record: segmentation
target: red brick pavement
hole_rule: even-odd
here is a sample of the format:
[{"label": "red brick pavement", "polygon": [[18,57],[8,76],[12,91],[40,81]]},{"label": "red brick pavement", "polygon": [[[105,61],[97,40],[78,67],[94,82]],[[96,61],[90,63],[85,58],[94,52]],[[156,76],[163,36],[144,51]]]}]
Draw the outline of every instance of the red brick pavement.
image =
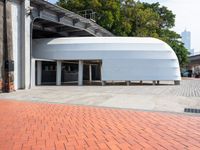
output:
[{"label": "red brick pavement", "polygon": [[135,149],[137,150],[142,149],[156,149],[160,150],[169,149],[169,150],[178,149],[182,150],[187,149],[195,150],[200,149],[200,117],[196,116],[179,115],[167,113],[147,112],[142,112],[130,110],[125,110],[105,108],[78,106],[71,106],[59,104],[32,103],[28,102],[5,101],[0,101],[0,150],[41,150],[39,149],[51,150],[92,149],[90,150],[101,149],[111,149],[115,150],[124,149],[122,150]]}]

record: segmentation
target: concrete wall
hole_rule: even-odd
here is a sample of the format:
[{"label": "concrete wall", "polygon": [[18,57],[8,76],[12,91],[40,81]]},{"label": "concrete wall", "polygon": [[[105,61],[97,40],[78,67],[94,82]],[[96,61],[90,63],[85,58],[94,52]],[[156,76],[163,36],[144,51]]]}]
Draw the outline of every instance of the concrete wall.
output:
[{"label": "concrete wall", "polygon": [[[31,0],[7,0],[7,29],[3,29],[3,12],[4,4],[3,0],[0,0],[0,90],[2,85],[2,75],[5,82],[6,81],[4,85],[11,89],[27,89],[31,87],[31,59],[33,59],[31,56],[31,46],[32,48],[31,41],[32,37],[31,32],[31,28],[32,18],[35,13],[35,17],[39,17],[38,14],[40,10],[41,12],[41,17],[52,20],[53,17],[58,22],[58,14],[53,9],[51,14],[45,14],[45,12],[48,12],[48,7],[46,8],[43,6],[46,10],[44,11],[39,9],[40,7],[32,9],[32,13],[30,12],[31,6],[30,8]],[[5,60],[14,60],[14,72],[6,72],[1,69],[5,68],[2,65]],[[3,45],[4,39],[3,31],[7,31],[7,43]],[[90,29],[96,33],[96,29],[94,27],[93,22],[91,27],[87,28],[87,32],[90,32]],[[76,24],[77,27],[81,27],[79,25],[85,30],[85,23],[81,22]],[[38,7],[44,1],[38,1]],[[72,19],[69,18],[65,21],[71,20],[72,24],[73,23]],[[106,31],[106,35],[111,34]],[[102,30],[102,36],[105,32]],[[55,16],[51,16],[52,12]],[[36,13],[33,12],[37,9]],[[55,6],[56,10],[58,8]],[[62,21],[60,19],[60,24]],[[8,52],[9,53],[5,53],[5,51]],[[61,8],[61,12],[63,11]],[[2,57],[5,56],[5,58]]]},{"label": "concrete wall", "polygon": [[31,24],[30,11],[30,0],[25,0],[21,1],[17,0],[12,0],[11,10],[12,14],[12,27],[13,31],[12,35],[13,53],[12,51],[14,62],[14,87],[16,90],[19,89],[28,89],[30,86],[30,69],[31,49],[31,32],[30,28]]},{"label": "concrete wall", "polygon": [[22,75],[21,86],[20,88],[26,89],[30,88],[31,80],[31,62],[30,64],[31,58],[31,30],[30,26],[31,22],[30,11],[30,0],[24,0],[21,4],[21,39],[21,43],[20,43],[22,47],[21,48],[22,66],[21,71]]},{"label": "concrete wall", "polygon": [[[7,71],[5,68],[5,64],[3,64],[7,61],[11,62],[13,59],[13,43],[12,32],[13,34],[12,25],[12,13],[11,9],[12,3],[11,1],[7,1],[6,6],[6,21],[4,18],[4,2],[1,0],[0,3],[0,69],[0,89],[5,89],[3,90],[8,92],[14,90],[14,85],[13,80],[14,82],[14,75],[12,70],[11,72],[8,68]],[[6,26],[6,27],[4,26],[5,24]]]},{"label": "concrete wall", "polygon": [[0,0],[0,92],[2,88],[2,80],[3,66],[2,67],[3,63],[3,22],[4,24],[3,19],[3,2],[4,1]]},{"label": "concrete wall", "polygon": [[22,41],[21,36],[21,18],[22,20],[21,13],[21,7],[20,2],[19,2],[15,0],[12,4],[12,23],[13,33],[12,37],[13,41],[13,50],[14,68],[14,88],[17,89],[21,88],[22,86],[21,82],[22,78],[21,79],[22,73],[22,67],[21,69],[22,63],[22,57],[21,52],[22,54],[21,47],[22,47],[21,45]]},{"label": "concrete wall", "polygon": [[[7,35],[7,40],[5,44],[7,44],[7,49],[4,50],[7,50],[7,55],[5,55],[5,60],[7,60],[12,61],[13,59],[13,42],[12,35],[13,31],[12,26],[12,13],[11,9],[12,5],[12,1],[7,1],[7,8],[6,12],[7,14],[6,18],[7,24],[6,23],[7,27],[6,29]],[[14,89],[14,72],[12,71],[5,71],[5,78],[6,82],[5,85],[6,91],[13,91]],[[5,51],[4,52],[5,54]]]},{"label": "concrete wall", "polygon": [[[103,65],[103,73],[102,71],[103,76],[102,80],[106,81],[110,81],[115,80],[113,81],[123,80],[127,81],[132,80],[141,80],[145,81],[154,80],[168,81],[169,80],[171,81],[176,80],[180,80],[180,69],[178,64],[176,60],[171,60],[165,59],[159,60],[161,59],[133,59],[127,58],[129,59],[105,59],[101,62],[103,62],[102,67]],[[158,54],[162,55],[162,52]]]},{"label": "concrete wall", "polygon": [[[3,30],[6,31],[6,37],[5,37],[6,39],[4,43],[4,61],[7,61],[7,59],[10,63],[13,59],[13,45],[12,32],[13,34],[12,27],[12,14],[11,9],[12,3],[11,1],[7,1],[6,6],[6,28]],[[13,71],[11,70],[6,70],[5,68],[4,75],[4,90],[7,92],[13,91],[14,89],[14,78]]]}]

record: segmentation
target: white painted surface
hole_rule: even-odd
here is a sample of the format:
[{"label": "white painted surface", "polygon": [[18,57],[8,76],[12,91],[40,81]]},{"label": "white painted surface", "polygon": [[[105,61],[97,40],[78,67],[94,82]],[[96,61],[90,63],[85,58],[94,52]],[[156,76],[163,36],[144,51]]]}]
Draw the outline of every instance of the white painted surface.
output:
[{"label": "white painted surface", "polygon": [[79,64],[78,69],[79,69],[78,72],[78,85],[81,86],[83,85],[83,61],[79,60]]},{"label": "white painted surface", "polygon": [[31,87],[34,87],[35,85],[35,77],[36,79],[35,75],[36,71],[35,68],[36,64],[35,66],[36,62],[36,60],[35,59],[31,59],[31,76],[32,78],[31,83]]},{"label": "white painted surface", "polygon": [[41,61],[37,61],[37,85],[41,85],[42,77],[42,62]]},{"label": "white painted surface", "polygon": [[13,48],[13,52],[14,68],[14,88],[17,89],[21,87],[21,40],[20,36],[21,32],[20,28],[21,26],[21,18],[20,3],[16,2],[18,1],[13,1],[11,9],[12,11],[12,26],[13,30],[12,34]]},{"label": "white painted surface", "polygon": [[61,61],[57,61],[56,74],[56,85],[61,85],[61,71],[62,65]]},{"label": "white painted surface", "polygon": [[177,57],[173,50],[165,43],[157,39],[151,38],[144,38],[122,37],[82,37],[78,38],[67,38],[45,39],[40,39],[34,40],[33,45],[33,57],[40,59],[68,60],[102,60],[102,81],[117,80],[123,80],[127,81],[132,80],[181,80],[180,75],[180,69]]},{"label": "white painted surface", "polygon": [[92,79],[92,66],[93,65],[89,64],[89,80],[91,83]]},{"label": "white painted surface", "polygon": [[30,41],[31,39],[30,30],[30,26],[31,20],[30,15],[28,15],[30,11],[30,0],[23,0],[21,4],[21,12],[22,10],[21,17],[22,15],[21,24],[21,41],[22,48],[21,46],[22,52],[22,72],[22,81],[21,79],[22,84],[21,88],[28,89],[30,88],[31,84],[31,58],[30,54],[31,50],[31,45]]}]

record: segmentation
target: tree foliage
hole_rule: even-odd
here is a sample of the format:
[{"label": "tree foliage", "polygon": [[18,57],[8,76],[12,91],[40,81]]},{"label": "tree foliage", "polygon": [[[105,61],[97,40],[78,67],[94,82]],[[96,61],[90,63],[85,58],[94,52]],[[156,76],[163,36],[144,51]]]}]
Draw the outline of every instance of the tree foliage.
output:
[{"label": "tree foliage", "polygon": [[150,3],[143,3],[139,1],[131,0],[58,0],[57,4],[62,7],[72,11],[77,12],[82,10],[91,9],[97,13],[96,18],[97,23],[111,32],[117,36],[123,36],[146,37],[153,37],[158,38],[164,41],[170,45],[173,49],[177,55],[181,66],[184,66],[189,62],[187,57],[188,53],[182,42],[180,40],[180,35],[175,32],[171,30],[175,24],[175,16],[172,11],[170,11],[166,6],[162,6],[158,3],[148,4]]}]

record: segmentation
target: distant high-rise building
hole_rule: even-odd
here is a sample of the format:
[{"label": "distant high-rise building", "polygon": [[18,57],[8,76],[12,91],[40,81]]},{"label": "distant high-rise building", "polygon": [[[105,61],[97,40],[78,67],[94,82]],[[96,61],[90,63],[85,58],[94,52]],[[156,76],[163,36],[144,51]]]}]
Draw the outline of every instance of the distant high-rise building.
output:
[{"label": "distant high-rise building", "polygon": [[181,33],[182,41],[184,44],[184,46],[188,49],[188,53],[189,51],[191,55],[193,55],[194,51],[194,50],[191,49],[191,32],[186,30],[185,31]]},{"label": "distant high-rise building", "polygon": [[195,50],[193,49],[190,50],[191,55],[195,55]]}]

